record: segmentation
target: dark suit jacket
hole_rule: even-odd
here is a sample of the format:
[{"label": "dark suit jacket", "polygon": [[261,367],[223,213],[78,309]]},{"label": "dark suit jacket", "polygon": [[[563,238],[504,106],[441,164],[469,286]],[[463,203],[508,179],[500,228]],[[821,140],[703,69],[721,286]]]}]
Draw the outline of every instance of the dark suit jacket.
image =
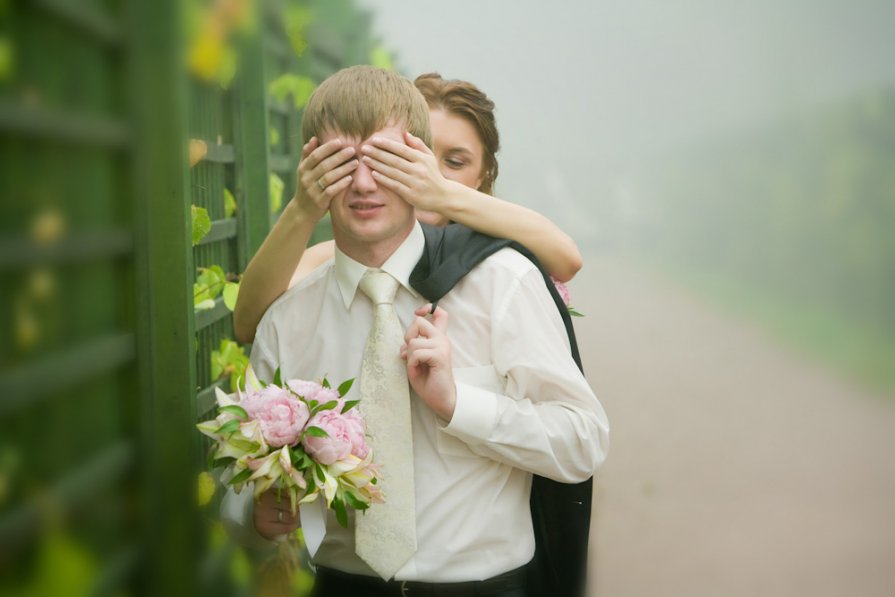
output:
[{"label": "dark suit jacket", "polygon": [[[561,483],[534,475],[531,496],[531,506],[536,542],[535,556],[528,567],[527,593],[533,597],[577,597],[584,596],[592,496],[592,479],[576,484]],[[440,300],[466,274],[490,255],[505,247],[511,247],[529,258],[539,269],[562,317],[571,345],[572,355],[578,367],[582,367],[570,315],[549,276],[532,253],[518,243],[481,234],[458,224],[452,224],[444,228],[422,225],[426,240],[423,256],[411,274],[410,285],[430,301]]]}]

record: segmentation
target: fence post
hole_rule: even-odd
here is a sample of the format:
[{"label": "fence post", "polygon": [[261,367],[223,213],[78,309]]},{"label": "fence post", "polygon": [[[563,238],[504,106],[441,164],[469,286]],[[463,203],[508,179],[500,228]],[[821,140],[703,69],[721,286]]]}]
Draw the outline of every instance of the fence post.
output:
[{"label": "fence post", "polygon": [[236,165],[236,191],[238,206],[239,233],[238,238],[238,259],[240,270],[244,270],[248,262],[261,245],[270,228],[269,159],[268,130],[269,126],[267,82],[265,71],[264,27],[258,27],[258,31],[245,41],[242,50],[234,101],[236,111],[234,123],[234,142]]},{"label": "fence post", "polygon": [[194,273],[190,228],[188,164],[186,150],[186,91],[182,49],[181,6],[176,0],[132,3],[130,29],[136,39],[130,89],[135,107],[135,121],[140,138],[135,148],[138,251],[138,286],[140,301],[139,345],[143,391],[141,456],[144,460],[143,492],[146,539],[143,571],[145,595],[197,594],[196,571],[199,552],[194,469],[198,448],[195,404],[196,378],[194,317],[192,287]]}]

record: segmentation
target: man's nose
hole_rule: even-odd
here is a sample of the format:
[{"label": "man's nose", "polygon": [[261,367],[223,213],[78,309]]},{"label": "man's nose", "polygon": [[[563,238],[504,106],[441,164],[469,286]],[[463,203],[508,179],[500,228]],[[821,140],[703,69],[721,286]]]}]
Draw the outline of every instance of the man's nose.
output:
[{"label": "man's nose", "polygon": [[366,194],[374,192],[378,189],[378,185],[372,174],[372,169],[361,160],[352,174],[352,181],[351,185],[353,190],[358,193]]}]

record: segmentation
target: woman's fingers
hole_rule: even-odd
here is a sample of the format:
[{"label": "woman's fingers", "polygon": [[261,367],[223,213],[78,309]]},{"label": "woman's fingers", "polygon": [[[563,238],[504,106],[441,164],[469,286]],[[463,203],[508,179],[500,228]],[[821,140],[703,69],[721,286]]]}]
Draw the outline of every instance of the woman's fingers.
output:
[{"label": "woman's fingers", "polygon": [[[331,174],[332,171],[347,163],[355,155],[355,151],[353,147],[349,147],[341,148],[341,141],[337,140],[333,140],[315,150],[309,157],[312,161],[310,173],[316,180],[320,180],[325,176],[329,176],[329,183],[339,180]],[[356,160],[355,165],[350,169],[353,170],[356,166]],[[327,147],[331,144],[335,145],[332,147]],[[316,160],[316,165],[312,164]]]},{"label": "woman's fingers", "polygon": [[432,154],[432,151],[422,140],[408,132],[404,133],[405,140],[408,146],[421,152],[429,154]]},{"label": "woman's fingers", "polygon": [[368,141],[362,148],[362,152],[367,153],[371,155],[375,152],[391,154],[407,161],[413,161],[417,157],[416,150],[408,146],[407,144],[384,137],[379,136],[375,136]]},{"label": "woman's fingers", "polygon": [[313,151],[319,147],[319,141],[315,135],[306,143],[304,145],[302,149],[302,160],[306,159]]},{"label": "woman's fingers", "polygon": [[323,173],[317,180],[320,183],[314,182],[325,191],[330,191],[330,187],[343,180],[347,176],[357,168],[358,162],[355,158]]},{"label": "woman's fingers", "polygon": [[366,165],[374,171],[394,180],[405,184],[409,181],[409,176],[407,172],[399,168],[369,156],[364,156],[362,159]]}]

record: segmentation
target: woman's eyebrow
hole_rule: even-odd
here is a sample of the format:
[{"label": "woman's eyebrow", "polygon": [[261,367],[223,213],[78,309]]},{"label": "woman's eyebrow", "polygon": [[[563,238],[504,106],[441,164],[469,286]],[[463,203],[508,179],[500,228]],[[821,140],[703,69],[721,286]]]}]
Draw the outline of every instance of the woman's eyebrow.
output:
[{"label": "woman's eyebrow", "polygon": [[471,156],[473,155],[472,151],[464,147],[453,147],[448,149],[446,153],[451,154],[455,154],[459,153]]}]

